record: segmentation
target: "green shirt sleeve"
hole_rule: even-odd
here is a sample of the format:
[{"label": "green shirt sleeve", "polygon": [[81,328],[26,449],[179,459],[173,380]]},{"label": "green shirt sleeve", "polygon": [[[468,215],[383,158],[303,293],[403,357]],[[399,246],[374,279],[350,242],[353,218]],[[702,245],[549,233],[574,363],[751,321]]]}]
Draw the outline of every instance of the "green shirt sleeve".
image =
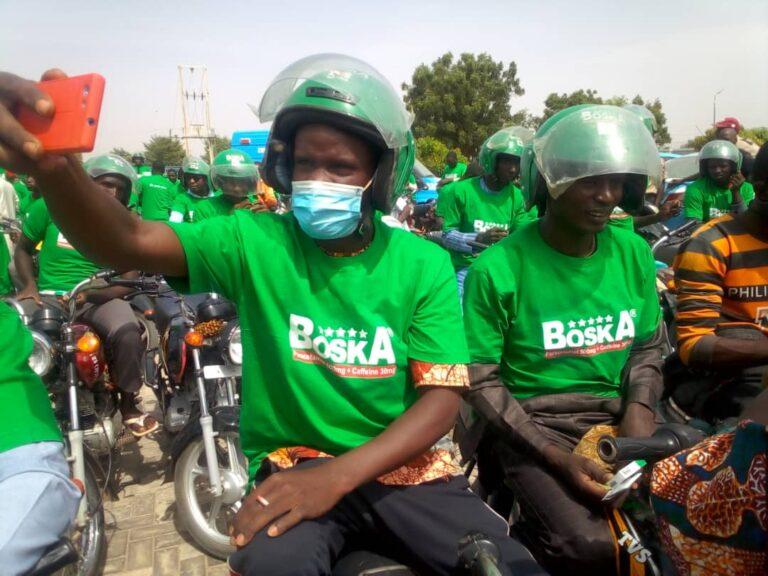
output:
[{"label": "green shirt sleeve", "polygon": [[687,218],[694,218],[701,221],[704,221],[703,201],[703,192],[697,182],[695,182],[687,187],[684,196],[684,216]]},{"label": "green shirt sleeve", "polygon": [[443,231],[447,231],[459,229],[461,222],[461,209],[458,196],[456,192],[456,187],[452,186],[450,190],[447,190],[439,195],[436,213],[443,217]]},{"label": "green shirt sleeve", "polygon": [[408,333],[408,356],[414,360],[444,364],[465,364],[468,360],[467,350],[456,279],[447,253],[435,250],[435,268],[430,272],[422,275],[420,284],[418,301]]},{"label": "green shirt sleeve", "polygon": [[41,201],[33,204],[28,216],[25,221],[22,230],[24,235],[36,244],[43,241],[48,226],[50,222],[50,217],[45,203]]},{"label": "green shirt sleeve", "polygon": [[182,223],[168,223],[180,240],[186,256],[188,272],[186,282],[182,279],[169,279],[174,288],[189,293],[217,292],[236,302],[243,283],[243,259],[241,251],[243,244],[240,237],[237,219],[233,217],[213,218],[198,224]]},{"label": "green shirt sleeve", "polygon": [[645,242],[641,242],[638,249],[642,251],[640,262],[646,272],[643,278],[643,298],[644,306],[639,315],[639,321],[635,341],[641,343],[651,338],[656,331],[661,321],[661,309],[657,292],[656,283],[656,273],[655,260],[649,247]]},{"label": "green shirt sleeve", "polygon": [[755,197],[755,193],[752,184],[748,182],[744,182],[740,188],[741,196],[744,202],[748,206],[753,201]]},{"label": "green shirt sleeve", "polygon": [[476,363],[497,364],[501,362],[504,346],[504,336],[510,321],[510,315],[503,301],[510,301],[514,298],[510,293],[503,297],[494,284],[488,270],[483,267],[471,266],[464,283],[464,319],[470,362]]},{"label": "green shirt sleeve", "polygon": [[538,218],[538,212],[535,206],[530,209],[532,210],[526,210],[526,202],[521,190],[517,186],[513,186],[513,197],[514,206],[512,218],[512,225],[511,230],[515,230],[525,224],[533,221]]}]

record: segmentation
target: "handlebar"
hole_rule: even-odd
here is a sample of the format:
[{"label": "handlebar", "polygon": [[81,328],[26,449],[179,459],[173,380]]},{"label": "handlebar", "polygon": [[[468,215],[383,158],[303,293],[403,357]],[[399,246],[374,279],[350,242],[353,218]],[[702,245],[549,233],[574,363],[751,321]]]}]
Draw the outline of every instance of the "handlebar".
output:
[{"label": "handlebar", "polygon": [[489,539],[483,533],[470,533],[460,540],[458,550],[460,560],[464,567],[474,576],[501,576],[502,573],[499,568],[499,564],[500,552],[498,546]]},{"label": "handlebar", "polygon": [[680,424],[666,424],[659,427],[651,437],[645,438],[617,438],[610,436],[603,436],[598,441],[597,448],[598,454],[603,461],[611,463],[641,459],[651,462],[658,461],[696,444],[705,438],[704,433],[692,427]]},{"label": "handlebar", "polygon": [[670,238],[680,236],[699,226],[700,222],[696,220],[690,220],[672,231],[667,228],[668,227],[662,225],[664,230],[664,235],[655,242],[651,247],[652,252],[655,256],[657,250],[667,242]]},{"label": "handlebar", "polygon": [[96,282],[102,280],[107,282],[109,286],[121,286],[135,289],[138,293],[147,292],[158,292],[160,285],[156,279],[142,277],[135,279],[116,278],[117,272],[113,270],[102,270],[90,276],[79,283],[68,293],[64,296],[70,306],[68,306],[70,317],[74,317],[77,300],[77,296],[87,288]]}]

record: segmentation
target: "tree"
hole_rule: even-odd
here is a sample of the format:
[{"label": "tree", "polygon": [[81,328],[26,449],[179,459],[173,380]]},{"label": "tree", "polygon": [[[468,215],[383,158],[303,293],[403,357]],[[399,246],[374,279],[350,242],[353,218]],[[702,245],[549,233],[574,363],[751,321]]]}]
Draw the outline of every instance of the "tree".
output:
[{"label": "tree", "polygon": [[144,143],[145,153],[146,160],[150,163],[157,161],[161,162],[166,165],[181,165],[186,154],[184,148],[178,139],[166,136],[153,136],[148,143]]},{"label": "tree", "polygon": [[583,104],[603,104],[621,106],[630,103],[642,105],[652,112],[656,120],[657,128],[655,139],[657,145],[661,146],[671,143],[671,138],[668,130],[666,116],[663,111],[661,102],[658,98],[653,101],[646,101],[639,95],[635,95],[631,102],[627,96],[618,95],[605,99],[601,98],[596,90],[589,89],[585,90],[581,89],[568,94],[551,93],[545,100],[545,108],[540,122],[543,122],[559,111],[572,106]]},{"label": "tree", "polygon": [[[224,137],[217,135],[214,133],[210,139],[205,141],[205,152],[206,158],[210,158],[214,157],[219,153],[230,148],[231,148],[231,143],[229,138]],[[212,150],[212,153],[208,153]]]},{"label": "tree", "polygon": [[[424,136],[416,139],[416,157],[432,172],[436,175],[440,175],[445,165],[445,158],[450,149],[444,143],[433,137],[429,136]],[[458,161],[467,163],[467,159],[461,152],[457,150]]]},{"label": "tree", "polygon": [[403,83],[402,88],[405,92],[405,104],[415,114],[414,135],[418,138],[427,136],[435,138],[450,148],[457,148],[468,156],[475,156],[484,139],[511,121],[510,100],[513,95],[522,95],[524,91],[517,76],[517,66],[513,61],[505,68],[504,63],[494,61],[488,53],[477,54],[463,53],[456,62],[449,51],[430,65],[421,64],[414,71],[411,84]]},{"label": "tree", "polygon": [[121,147],[114,147],[110,152],[110,154],[116,155],[130,162],[131,160],[132,153],[125,149]]}]

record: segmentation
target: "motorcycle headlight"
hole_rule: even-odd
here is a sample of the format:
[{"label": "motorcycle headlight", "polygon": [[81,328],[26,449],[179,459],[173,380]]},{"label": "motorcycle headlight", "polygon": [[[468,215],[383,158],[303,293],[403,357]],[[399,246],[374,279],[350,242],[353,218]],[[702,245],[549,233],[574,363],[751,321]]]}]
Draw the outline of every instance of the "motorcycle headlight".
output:
[{"label": "motorcycle headlight", "polygon": [[243,358],[243,353],[241,335],[241,329],[238,324],[229,334],[227,345],[227,351],[229,358],[234,364],[241,365]]},{"label": "motorcycle headlight", "polygon": [[34,330],[31,332],[33,339],[33,349],[28,361],[30,366],[38,376],[43,377],[49,373],[53,365],[54,355],[52,345],[46,336]]}]

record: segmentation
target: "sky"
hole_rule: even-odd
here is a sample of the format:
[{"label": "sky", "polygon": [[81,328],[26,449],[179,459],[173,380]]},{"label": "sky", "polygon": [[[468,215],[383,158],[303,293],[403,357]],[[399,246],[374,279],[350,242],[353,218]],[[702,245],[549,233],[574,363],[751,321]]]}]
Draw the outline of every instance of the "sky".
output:
[{"label": "sky", "polygon": [[102,74],[107,82],[95,152],[106,152],[115,146],[137,151],[153,135],[181,134],[182,118],[178,95],[178,64],[207,66],[212,126],[219,135],[263,127],[247,105],[256,104],[274,76],[296,59],[318,52],[337,52],[361,58],[377,68],[398,90],[419,64],[432,62],[445,52],[488,52],[496,61],[515,61],[525,95],[511,99],[512,113],[523,108],[540,115],[547,94],[593,88],[602,96],[637,95],[662,101],[675,146],[703,132],[712,122],[714,96],[717,91],[717,116],[737,116],[745,126],[768,126],[768,1],[763,0],[569,1],[476,0],[472,2],[417,0],[274,1],[204,2],[195,0],[72,1],[0,0],[0,69],[35,79],[47,68],[59,67],[71,75],[93,72]]}]

